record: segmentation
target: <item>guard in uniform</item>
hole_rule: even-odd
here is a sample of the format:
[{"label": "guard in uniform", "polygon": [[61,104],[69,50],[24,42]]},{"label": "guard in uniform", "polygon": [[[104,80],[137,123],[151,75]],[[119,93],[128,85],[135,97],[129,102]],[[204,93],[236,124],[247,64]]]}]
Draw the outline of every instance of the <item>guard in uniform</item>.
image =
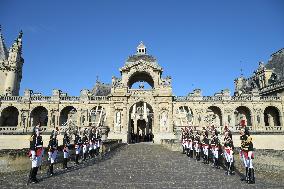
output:
[{"label": "guard in uniform", "polygon": [[234,158],[233,154],[234,147],[232,138],[228,130],[226,130],[224,134],[224,154],[223,152],[225,159],[225,165],[227,169],[226,174],[229,175],[230,175],[234,174]]},{"label": "guard in uniform", "polygon": [[99,138],[97,138],[96,142],[96,146],[95,153],[97,157],[100,153],[101,142],[102,143],[100,136]]},{"label": "guard in uniform", "polygon": [[63,169],[68,169],[67,165],[69,156],[69,150],[70,142],[70,138],[66,132],[64,133],[63,142]]},{"label": "guard in uniform", "polygon": [[189,147],[189,131],[186,127],[185,129],[184,136],[184,147],[183,148],[186,154],[189,155],[189,151],[188,153],[189,149],[188,151]]},{"label": "guard in uniform", "polygon": [[82,140],[83,146],[83,161],[85,161],[87,157],[88,147],[89,143],[89,139],[88,139],[86,130],[85,129]]},{"label": "guard in uniform", "polygon": [[212,133],[212,136],[210,146],[213,156],[213,167],[217,168],[218,169],[220,168],[219,163],[219,154],[220,146],[220,142],[218,138],[218,132],[215,128]]},{"label": "guard in uniform", "polygon": [[181,140],[183,152],[181,153],[185,154],[186,152],[186,143],[185,145],[186,141],[185,134],[185,129],[182,128],[182,140]]},{"label": "guard in uniform", "polygon": [[49,155],[48,159],[50,162],[49,168],[47,174],[51,176],[54,174],[53,170],[53,166],[56,160],[58,151],[58,147],[57,132],[55,131],[54,130],[51,134],[49,143],[48,147],[49,151],[48,152],[48,157]]},{"label": "guard in uniform", "polygon": [[79,157],[81,150],[82,141],[81,138],[77,132],[75,135],[74,146],[75,144],[75,163],[78,164],[79,164]]},{"label": "guard in uniform", "polygon": [[209,164],[209,152],[208,154],[209,150],[209,144],[208,131],[206,130],[204,131],[203,132],[202,146],[203,150],[203,163],[208,164]]},{"label": "guard in uniform", "polygon": [[241,146],[240,155],[246,169],[246,171],[245,178],[241,179],[243,180],[250,184],[254,184],[255,182],[254,172],[254,168],[252,162],[253,158],[254,160],[253,148],[252,137],[251,137],[247,127],[246,127],[242,129],[241,128],[240,134],[241,134],[240,138],[241,142]]},{"label": "guard in uniform", "polygon": [[93,158],[94,157],[94,153],[95,139],[94,131],[93,127],[90,131],[89,136],[89,154],[90,158]]},{"label": "guard in uniform", "polygon": [[29,156],[32,162],[32,168],[31,168],[28,182],[37,183],[38,181],[36,177],[38,170],[41,165],[42,158],[43,154],[43,143],[42,138],[40,135],[40,127],[36,128],[35,128],[30,138],[30,147]]},{"label": "guard in uniform", "polygon": [[189,143],[188,147],[189,157],[193,158],[194,148],[193,144],[194,140],[194,136],[192,128],[190,128],[189,131],[189,139],[188,143]]},{"label": "guard in uniform", "polygon": [[197,131],[197,132],[194,138],[194,144],[195,156],[197,161],[200,161],[201,145],[200,132],[201,131]]}]

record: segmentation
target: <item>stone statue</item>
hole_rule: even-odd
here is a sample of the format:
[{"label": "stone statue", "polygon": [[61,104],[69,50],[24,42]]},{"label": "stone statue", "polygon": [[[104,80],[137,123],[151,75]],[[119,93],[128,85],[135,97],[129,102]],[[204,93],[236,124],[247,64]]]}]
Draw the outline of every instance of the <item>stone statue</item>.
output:
[{"label": "stone statue", "polygon": [[117,111],[119,112],[116,112],[115,121],[115,131],[119,131],[120,133],[121,129],[121,111]]},{"label": "stone statue", "polygon": [[160,119],[160,129],[163,133],[163,131],[167,131],[168,129],[167,118],[168,116],[166,111],[165,111],[163,112],[162,113]]}]

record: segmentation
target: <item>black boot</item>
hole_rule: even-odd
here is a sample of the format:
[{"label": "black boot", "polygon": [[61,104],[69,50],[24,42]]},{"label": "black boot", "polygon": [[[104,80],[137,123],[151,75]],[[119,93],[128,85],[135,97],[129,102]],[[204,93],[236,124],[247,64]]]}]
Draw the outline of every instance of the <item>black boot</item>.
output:
[{"label": "black boot", "polygon": [[51,177],[54,173],[53,172],[53,163],[51,163],[49,167],[49,174]]},{"label": "black boot", "polygon": [[67,158],[64,158],[63,161],[63,169],[67,169]]},{"label": "black boot", "polygon": [[250,175],[249,173],[249,179],[248,183],[250,184],[254,184],[255,183],[254,170],[253,168],[248,169],[251,171],[249,171]]},{"label": "black boot", "polygon": [[235,169],[234,162],[232,162],[231,165],[230,174],[233,175],[235,174]]},{"label": "black boot", "polygon": [[216,158],[216,168],[219,169],[220,169],[219,162],[219,158]]},{"label": "black boot", "polygon": [[185,147],[183,145],[183,152],[181,153],[185,154]]},{"label": "black boot", "polygon": [[78,165],[79,164],[78,159],[79,161],[79,154],[76,154],[75,159],[75,163]]},{"label": "black boot", "polygon": [[225,173],[227,175],[229,175],[230,166],[229,168],[230,165],[229,162],[226,161],[225,164],[226,169],[227,169]]},{"label": "black boot", "polygon": [[248,179],[248,168],[246,167],[245,177],[241,178],[241,181],[247,181]]},{"label": "black boot", "polygon": [[34,178],[35,182],[38,183],[38,180],[36,176],[37,176],[37,174],[39,167],[35,167],[35,171]]},{"label": "black boot", "polygon": [[36,174],[36,168],[38,167],[34,167],[31,169],[30,176],[30,182],[33,183],[37,183]]}]

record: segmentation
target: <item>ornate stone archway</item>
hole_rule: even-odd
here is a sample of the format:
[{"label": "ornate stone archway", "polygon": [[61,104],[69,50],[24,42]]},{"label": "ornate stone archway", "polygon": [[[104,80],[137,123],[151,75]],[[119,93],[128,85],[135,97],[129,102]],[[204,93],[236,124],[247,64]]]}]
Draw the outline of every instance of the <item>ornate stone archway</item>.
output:
[{"label": "ornate stone archway", "polygon": [[131,106],[129,110],[129,117],[128,130],[130,134],[130,141],[128,141],[132,143],[135,142],[148,141],[152,141],[153,137],[154,116],[154,114],[153,109],[151,105],[145,102],[141,101],[139,101]]}]

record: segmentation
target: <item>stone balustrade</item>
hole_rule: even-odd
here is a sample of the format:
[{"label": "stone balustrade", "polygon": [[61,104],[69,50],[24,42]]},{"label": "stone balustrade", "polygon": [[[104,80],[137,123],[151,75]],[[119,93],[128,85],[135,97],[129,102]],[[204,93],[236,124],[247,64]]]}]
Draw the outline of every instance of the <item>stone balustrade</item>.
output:
[{"label": "stone balustrade", "polygon": [[15,101],[19,102],[23,99],[22,98],[21,96],[1,96],[0,99],[2,101]]},{"label": "stone balustrade", "polygon": [[[284,128],[281,126],[247,126],[251,132],[283,132],[284,130]],[[237,132],[243,127],[239,126],[233,126],[235,127],[229,126],[228,128],[233,132]],[[181,132],[182,128],[185,128],[185,126],[174,126],[174,132],[178,133]],[[202,129],[202,126],[190,126],[193,130],[194,131]],[[224,126],[215,126],[215,127],[218,131],[223,132],[224,128]]]},{"label": "stone balustrade", "polygon": [[261,89],[260,92],[263,93],[267,92],[268,91],[276,89],[282,87],[284,87],[284,81],[279,82],[275,83],[274,83],[266,87]]},{"label": "stone balustrade", "polygon": [[47,102],[51,101],[51,97],[47,96],[31,96],[30,99],[30,101],[36,101]]},{"label": "stone balustrade", "polygon": [[246,96],[174,96],[174,101],[181,102],[199,101],[205,101],[205,102],[209,101],[213,102],[214,101],[235,101],[280,101],[282,100],[280,96],[264,96],[260,97]]},{"label": "stone balustrade", "polygon": [[90,96],[89,99],[91,101],[107,101],[110,99],[106,96]]},{"label": "stone balustrade", "polygon": [[72,96],[62,96],[64,97],[60,97],[60,101],[66,101],[70,102],[75,101],[79,101],[80,99],[80,97]]},{"label": "stone balustrade", "polygon": [[[36,101],[43,102],[48,102],[53,101],[52,97],[50,96],[30,96],[29,98],[25,98],[21,96],[0,96],[0,101],[4,102],[6,101],[11,102],[20,102],[25,101],[38,102]],[[78,102],[80,101],[80,97],[74,96],[61,96],[63,97],[59,97],[59,101],[70,102]],[[106,96],[89,96],[88,99],[90,101],[107,101],[110,99]]]}]

